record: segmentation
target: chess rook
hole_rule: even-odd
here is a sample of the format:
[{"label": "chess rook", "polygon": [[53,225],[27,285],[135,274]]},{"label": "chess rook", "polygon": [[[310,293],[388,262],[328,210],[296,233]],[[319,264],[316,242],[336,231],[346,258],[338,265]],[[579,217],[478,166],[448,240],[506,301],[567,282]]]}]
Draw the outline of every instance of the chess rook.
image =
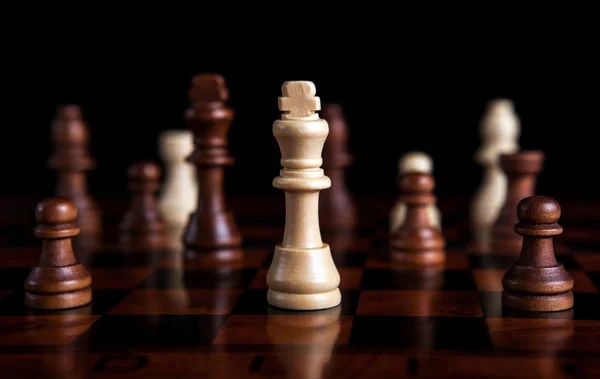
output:
[{"label": "chess rook", "polygon": [[480,133],[482,141],[482,145],[477,151],[474,158],[475,162],[483,167],[483,180],[470,205],[470,222],[473,241],[478,248],[484,250],[489,250],[491,238],[491,232],[493,224],[498,218],[500,211],[506,200],[507,186],[507,178],[500,166],[499,158],[501,154],[510,154],[519,151],[518,139],[520,134],[520,120],[515,112],[513,103],[507,99],[495,99],[487,104],[485,113],[480,124]]},{"label": "chess rook", "polygon": [[155,162],[140,161],[131,165],[128,170],[128,187],[132,195],[129,209],[125,214],[120,225],[120,244],[123,249],[128,250],[160,250],[166,248],[166,227],[158,208],[155,197],[160,185],[161,169]]},{"label": "chess rook", "polygon": [[[403,155],[398,162],[398,168],[399,178],[407,174],[414,173],[419,173],[432,174],[433,170],[433,162],[430,156],[424,152],[416,151],[412,151]],[[405,222],[406,216],[406,204],[400,195],[390,213],[389,228],[392,234]],[[435,203],[429,205],[426,209],[432,225],[433,226],[441,230],[441,220],[440,211]]]},{"label": "chess rook", "polygon": [[276,307],[295,310],[314,310],[330,308],[341,303],[341,295],[339,288],[340,276],[333,261],[329,245],[322,241],[319,222],[319,191],[330,187],[331,183],[321,167],[323,146],[329,131],[328,123],[315,112],[320,110],[320,99],[316,96],[316,88],[312,82],[304,81],[292,81],[283,83],[282,90],[283,96],[279,98],[279,110],[283,112],[281,118],[273,123],[273,132],[281,151],[281,164],[283,168],[273,182],[274,187],[285,190],[286,213],[283,240],[275,249],[273,260],[267,274],[268,291],[267,296],[268,303]]},{"label": "chess rook", "polygon": [[357,224],[357,209],[345,183],[345,168],[352,164],[353,160],[347,149],[348,133],[348,127],[344,117],[342,107],[338,104],[324,104],[320,116],[328,123],[329,133],[323,148],[323,169],[330,178],[332,186],[320,193],[319,216],[321,225],[338,229],[353,229]]},{"label": "chess rook", "polygon": [[196,209],[198,187],[195,167],[186,160],[194,149],[192,132],[186,130],[168,130],[161,133],[159,137],[159,145],[160,153],[165,165],[165,181],[159,199],[159,208],[168,230],[181,237],[190,215]]},{"label": "chess rook", "polygon": [[500,157],[500,165],[507,177],[507,187],[506,200],[494,225],[492,231],[492,244],[491,248],[496,252],[500,253],[517,254],[520,252],[522,240],[519,236],[514,233],[514,226],[517,222],[517,206],[520,200],[535,194],[535,186],[537,175],[542,171],[544,158],[544,153],[536,150],[522,151],[511,154],[502,154]]},{"label": "chess rook", "polygon": [[[188,258],[202,253],[214,252],[223,249],[241,246],[242,238],[232,214],[226,209],[223,185],[224,175],[224,167],[233,164],[234,160],[229,154],[227,147],[228,142],[227,135],[234,117],[234,111],[224,103],[229,99],[229,93],[222,76],[214,74],[201,74],[193,78],[190,93],[192,107],[185,113],[185,121],[194,135],[194,150],[187,160],[195,165],[199,182],[197,208],[191,215],[186,230],[184,239]],[[224,260],[241,260],[241,252],[218,256]],[[231,252],[237,250],[226,250]]]},{"label": "chess rook", "polygon": [[402,193],[400,198],[406,205],[406,221],[390,235],[390,257],[392,261],[403,264],[419,266],[436,266],[444,263],[446,258],[445,249],[445,240],[440,230],[432,224],[428,211],[428,207],[435,203],[436,199],[432,192],[435,185],[435,181],[432,175],[421,173],[411,173],[402,176],[398,182]]},{"label": "chess rook", "polygon": [[518,205],[518,217],[519,223],[514,226],[514,231],[522,237],[522,247],[519,258],[510,268],[503,277],[503,289],[502,302],[505,307],[527,311],[559,311],[571,308],[574,304],[573,291],[574,281],[562,264],[556,261],[553,245],[553,237],[562,233],[563,229],[558,223],[561,213],[560,203],[549,197],[541,196],[533,196],[522,199]]},{"label": "chess rook", "polygon": [[93,169],[96,165],[95,161],[90,155],[88,150],[89,140],[89,134],[88,127],[83,120],[80,107],[76,105],[66,105],[58,107],[55,118],[51,127],[51,139],[53,147],[53,151],[48,163],[49,167],[56,171],[57,180],[55,192],[56,196],[68,198],[74,203],[78,210],[78,216],[76,221],[83,235],[99,235],[102,229],[101,214],[94,198],[88,193],[86,172]]},{"label": "chess rook", "polygon": [[92,301],[91,276],[85,268],[76,258],[72,248],[72,237],[78,235],[80,230],[75,222],[77,215],[77,209],[71,200],[61,197],[51,197],[37,204],[35,215],[38,224],[34,231],[35,237],[42,239],[41,257],[36,267],[30,272],[25,282],[25,305],[31,308],[53,310],[74,308],[88,304]]}]

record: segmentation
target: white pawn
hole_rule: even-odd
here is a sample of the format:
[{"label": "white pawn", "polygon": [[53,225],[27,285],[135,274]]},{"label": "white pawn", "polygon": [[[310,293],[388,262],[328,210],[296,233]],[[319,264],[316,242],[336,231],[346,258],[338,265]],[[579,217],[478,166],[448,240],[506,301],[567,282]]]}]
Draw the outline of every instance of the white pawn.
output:
[{"label": "white pawn", "polygon": [[159,199],[159,208],[167,226],[171,240],[175,243],[179,242],[178,247],[190,215],[196,208],[197,201],[198,185],[195,166],[185,160],[194,150],[192,133],[187,130],[178,130],[174,129],[165,131],[159,135],[159,151],[165,166],[165,181]]},{"label": "white pawn", "polygon": [[486,106],[486,111],[480,123],[480,132],[482,144],[475,155],[474,161],[484,167],[483,180],[472,201],[470,209],[470,219],[472,234],[475,244],[481,247],[489,246],[491,235],[491,229],[498,217],[502,207],[506,201],[507,187],[507,179],[499,164],[500,154],[513,153],[519,150],[518,140],[520,135],[520,120],[515,112],[513,102],[507,99],[496,99],[489,102]]},{"label": "white pawn", "polygon": [[[433,173],[433,162],[430,156],[424,152],[416,151],[405,153],[399,160],[398,165],[399,176],[416,172],[431,174]],[[400,200],[397,200],[390,214],[390,233],[392,233],[405,222],[406,215],[406,204]],[[441,229],[441,216],[436,204],[433,204],[428,207],[428,213],[432,226]]]}]

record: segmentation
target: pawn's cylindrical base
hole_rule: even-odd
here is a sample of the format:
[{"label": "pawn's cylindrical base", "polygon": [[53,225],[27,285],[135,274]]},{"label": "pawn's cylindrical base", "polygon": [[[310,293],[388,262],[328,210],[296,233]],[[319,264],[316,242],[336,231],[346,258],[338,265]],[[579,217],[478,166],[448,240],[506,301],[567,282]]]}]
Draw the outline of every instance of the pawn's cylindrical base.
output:
[{"label": "pawn's cylindrical base", "polygon": [[340,304],[341,302],[341,292],[336,288],[335,290],[323,293],[305,294],[290,293],[280,292],[269,289],[267,292],[267,300],[270,305],[280,308],[294,310],[316,310],[332,308]]},{"label": "pawn's cylindrical base", "polygon": [[502,281],[503,289],[502,302],[505,307],[519,310],[544,312],[553,311],[560,311],[572,308],[574,303],[572,290],[574,285],[574,281],[562,264],[549,267],[540,267],[524,266],[514,263],[504,276]]},{"label": "pawn's cylindrical base", "polygon": [[25,297],[25,305],[30,308],[38,309],[51,310],[69,309],[78,307],[89,304],[92,300],[92,291],[90,287],[78,291],[63,293],[38,293],[26,292]]},{"label": "pawn's cylindrical base", "polygon": [[284,247],[280,245],[276,246],[272,263],[267,274],[267,284],[269,288],[267,299],[269,304],[279,308],[295,310],[317,310],[335,307],[341,303],[341,294],[339,290],[340,277],[332,257],[329,245],[324,243],[320,248],[300,248]]},{"label": "pawn's cylindrical base", "polygon": [[505,307],[518,310],[538,312],[543,312],[562,311],[572,308],[574,304],[573,292],[570,291],[565,293],[553,295],[542,295],[542,296],[511,292],[504,290],[502,296],[502,303]]}]

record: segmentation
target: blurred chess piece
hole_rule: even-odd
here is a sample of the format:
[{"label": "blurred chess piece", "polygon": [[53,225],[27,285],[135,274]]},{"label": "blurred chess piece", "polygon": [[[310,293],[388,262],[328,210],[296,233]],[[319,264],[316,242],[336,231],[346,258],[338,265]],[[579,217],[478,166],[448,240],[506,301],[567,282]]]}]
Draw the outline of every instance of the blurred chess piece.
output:
[{"label": "blurred chess piece", "polygon": [[[430,156],[424,152],[415,151],[404,154],[398,161],[398,177],[411,173],[418,173],[433,174],[433,162]],[[400,196],[396,202],[390,213],[390,233],[394,233],[398,228],[402,226],[406,218],[406,204]],[[441,229],[441,217],[440,212],[436,204],[432,204],[427,207],[427,212],[431,225],[439,230]]]},{"label": "blurred chess piece", "polygon": [[189,94],[191,105],[185,112],[185,123],[194,136],[194,149],[188,160],[195,165],[199,183],[197,205],[190,217],[184,233],[184,241],[187,259],[207,259],[221,261],[225,264],[243,259],[242,237],[233,214],[226,206],[224,187],[225,167],[232,165],[234,161],[228,150],[228,133],[235,116],[232,108],[228,106],[229,92],[224,77],[217,74],[200,74],[193,77]]},{"label": "blurred chess piece", "polygon": [[167,130],[159,135],[159,150],[165,166],[165,179],[158,203],[161,214],[167,228],[169,249],[178,250],[183,248],[183,235],[191,213],[197,208],[198,186],[195,166],[185,160],[191,154],[194,148],[193,141],[193,134],[188,130]]},{"label": "blurred chess piece", "polygon": [[333,350],[341,330],[340,316],[341,312],[341,305],[331,308],[318,311],[307,311],[300,313],[290,312],[272,308],[268,309],[266,332],[273,345],[277,346],[276,353],[280,363],[285,371],[285,377],[292,378],[318,379],[328,377],[325,372],[327,364],[331,358]]},{"label": "blurred chess piece", "polygon": [[73,241],[81,240],[81,246],[92,249],[98,245],[101,239],[102,227],[101,213],[95,200],[88,191],[86,172],[95,168],[96,163],[89,151],[89,129],[82,116],[81,107],[71,104],[58,107],[51,128],[52,153],[48,162],[48,166],[55,171],[57,180],[55,192],[56,196],[68,198],[74,203],[78,211],[76,223],[80,229],[80,233]]},{"label": "blurred chess piece", "polygon": [[430,207],[435,204],[436,198],[433,192],[435,185],[435,180],[432,175],[418,172],[414,172],[401,176],[398,184],[401,191],[400,200],[406,203],[406,219],[404,223],[389,235],[390,258],[394,263],[419,267],[434,266],[442,266],[446,259],[445,245],[446,241],[441,231],[432,223],[429,211]]},{"label": "blurred chess piece", "polygon": [[131,193],[131,200],[129,209],[125,213],[119,226],[120,230],[119,241],[120,245],[124,250],[155,251],[161,251],[165,249],[167,240],[166,227],[156,203],[155,195],[159,188],[160,184],[161,171],[159,166],[153,162],[140,161],[131,165],[128,170],[128,187]]},{"label": "blurred chess piece", "polygon": [[483,181],[472,201],[470,209],[470,221],[473,241],[476,246],[483,250],[489,250],[491,239],[491,230],[494,223],[498,218],[502,207],[506,201],[507,187],[507,178],[500,166],[500,154],[516,153],[519,149],[518,141],[520,134],[520,120],[514,110],[513,103],[507,99],[495,99],[487,104],[485,113],[480,124],[480,133],[482,141],[482,145],[477,151],[474,158],[475,162],[483,167]]},{"label": "blurred chess piece", "polygon": [[322,167],[331,180],[331,187],[321,192],[319,204],[319,218],[322,226],[338,229],[354,229],[358,223],[357,208],[347,188],[345,178],[345,168],[352,164],[352,157],[348,151],[348,126],[343,114],[343,108],[338,104],[323,104],[320,115],[328,123],[329,131],[323,149],[323,163]]},{"label": "blurred chess piece", "polygon": [[515,225],[518,221],[517,212],[518,204],[523,199],[535,195],[535,191],[537,176],[542,172],[545,158],[544,152],[537,150],[520,150],[519,152],[508,154],[502,154],[500,157],[500,166],[505,174],[507,179],[507,184],[506,199],[495,222],[492,226],[490,249],[495,253],[505,254],[517,256],[521,252],[522,237],[515,233]]}]

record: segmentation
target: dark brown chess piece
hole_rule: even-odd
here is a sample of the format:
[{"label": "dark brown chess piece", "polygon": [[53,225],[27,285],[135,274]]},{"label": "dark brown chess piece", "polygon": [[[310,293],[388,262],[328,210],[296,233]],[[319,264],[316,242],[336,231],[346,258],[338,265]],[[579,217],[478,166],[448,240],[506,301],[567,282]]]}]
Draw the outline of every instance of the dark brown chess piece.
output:
[{"label": "dark brown chess piece", "polygon": [[521,238],[514,233],[514,226],[517,222],[517,204],[524,198],[534,195],[537,175],[542,171],[544,159],[544,153],[541,151],[533,150],[531,151],[522,151],[510,154],[502,154],[500,157],[500,165],[507,177],[507,184],[506,201],[495,223],[492,228],[492,250],[497,253],[518,254],[521,248]]},{"label": "dark brown chess piece", "polygon": [[83,120],[80,107],[76,105],[66,105],[58,107],[51,129],[51,136],[53,151],[48,163],[50,168],[56,170],[57,179],[55,195],[67,198],[73,201],[78,211],[78,217],[76,221],[81,230],[81,236],[96,236],[100,234],[102,229],[101,214],[95,201],[88,191],[86,177],[86,172],[93,169],[96,163],[90,155],[88,150],[89,140],[89,128]]},{"label": "dark brown chess piece", "polygon": [[226,209],[223,184],[225,166],[233,165],[234,159],[229,154],[227,147],[228,143],[227,135],[234,116],[233,110],[225,104],[229,97],[229,93],[222,76],[215,74],[200,74],[193,78],[189,94],[192,104],[185,114],[185,121],[194,135],[195,148],[188,161],[196,165],[199,184],[197,210],[191,214],[186,230],[184,239],[187,257],[203,256],[208,258],[208,254],[226,261],[240,259],[242,238],[232,214]]},{"label": "dark brown chess piece", "polygon": [[120,226],[120,246],[126,250],[160,250],[166,248],[167,238],[167,233],[165,224],[160,213],[157,205],[156,194],[160,187],[161,168],[155,163],[142,161],[131,165],[128,170],[128,176],[129,180],[128,187],[132,195],[130,207],[125,214]]},{"label": "dark brown chess piece", "polygon": [[348,139],[348,127],[343,115],[342,107],[338,104],[326,104],[322,106],[321,115],[329,124],[329,134],[325,142],[323,150],[323,168],[331,181],[331,187],[321,192],[319,204],[319,217],[322,227],[328,227],[351,229],[357,225],[357,212],[356,207],[345,183],[345,168],[352,164],[353,160],[347,149]]},{"label": "dark brown chess piece", "polygon": [[559,311],[571,308],[574,304],[573,291],[574,282],[564,266],[556,261],[553,245],[553,237],[562,233],[563,229],[558,223],[561,213],[560,205],[556,200],[545,196],[532,196],[521,200],[518,205],[518,223],[514,227],[514,231],[522,237],[522,247],[519,259],[513,264],[504,276],[502,281],[504,290],[502,297],[503,306],[514,309],[529,311]]},{"label": "dark brown chess piece", "polygon": [[400,200],[405,202],[407,206],[405,221],[402,226],[396,229],[390,237],[390,257],[392,261],[408,265],[427,266],[436,266],[444,263],[446,258],[445,249],[445,240],[441,232],[436,227],[432,225],[428,213],[427,207],[435,203],[436,199],[432,192],[435,185],[435,181],[432,175],[423,173],[410,173],[400,177],[399,185],[401,192]]},{"label": "dark brown chess piece", "polygon": [[68,199],[60,197],[53,197],[44,200],[37,205],[35,215],[38,224],[34,231],[34,235],[43,240],[40,260],[37,265],[30,273],[25,282],[25,305],[31,308],[42,309],[67,309],[82,306],[90,303],[92,299],[91,276],[82,264],[77,260],[72,248],[72,237],[78,235],[80,231],[75,221],[77,217],[77,209],[73,202]]}]

